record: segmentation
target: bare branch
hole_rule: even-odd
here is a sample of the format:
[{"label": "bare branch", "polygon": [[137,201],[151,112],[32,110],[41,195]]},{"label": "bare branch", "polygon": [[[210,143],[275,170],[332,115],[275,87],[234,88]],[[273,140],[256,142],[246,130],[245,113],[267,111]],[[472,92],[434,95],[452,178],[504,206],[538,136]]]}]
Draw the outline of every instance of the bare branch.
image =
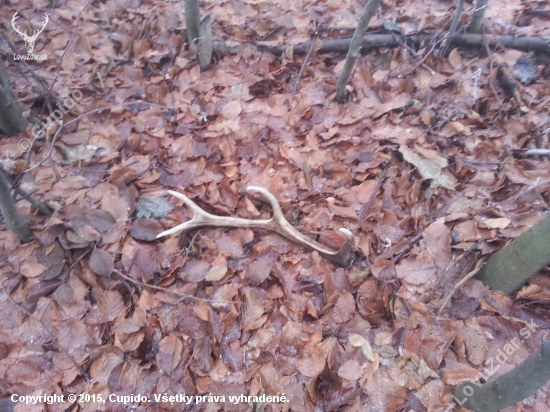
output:
[{"label": "bare branch", "polygon": [[316,38],[314,38],[308,51],[302,62],[302,64],[299,72],[294,85],[292,95],[295,96],[297,92],[300,80],[304,70],[308,62],[310,56],[316,43]]},{"label": "bare branch", "polygon": [[[550,53],[550,44],[542,37],[520,37],[513,35],[498,36],[494,35],[485,35],[469,33],[457,33],[450,41],[453,46],[460,47],[482,47],[486,44],[491,48],[508,48],[531,52]],[[387,34],[367,34],[362,39],[361,51],[370,50],[381,47],[400,47],[405,40],[408,44],[420,45],[429,42],[442,40],[434,39],[433,34],[420,34],[410,35],[402,39],[395,33]],[[323,39],[317,53],[340,52],[348,52],[352,38],[348,37],[337,39]],[[235,55],[247,44],[231,46],[218,41],[214,43],[214,48],[221,53]],[[279,56],[283,54],[288,45],[275,46],[253,45],[260,51],[265,51]],[[305,55],[310,48],[312,40],[293,46],[293,55]]]},{"label": "bare branch", "polygon": [[268,191],[260,187],[250,186],[246,191],[260,193],[270,204],[273,210],[273,217],[270,219],[246,219],[234,217],[228,217],[212,215],[202,209],[186,196],[180,193],[173,191],[168,191],[169,194],[181,200],[194,212],[194,216],[191,220],[159,234],[158,238],[205,226],[220,227],[255,228],[264,229],[275,232],[284,237],[306,248],[317,251],[320,255],[344,267],[348,267],[352,263],[352,258],[350,252],[354,240],[352,232],[344,228],[338,230],[347,238],[338,251],[335,251],[309,238],[297,230],[288,222],[284,216],[280,205],[275,196]]},{"label": "bare branch", "polygon": [[446,56],[451,43],[450,44],[450,39],[455,35],[461,15],[463,10],[464,0],[458,0],[457,3],[454,17],[447,35],[443,45],[443,49],[442,52],[443,56]]},{"label": "bare branch", "polygon": [[199,0],[185,0],[185,16],[187,35],[188,43],[191,44],[195,42],[199,37],[199,25],[200,19]]},{"label": "bare branch", "polygon": [[350,43],[345,63],[337,83],[336,92],[337,90],[337,101],[340,103],[344,103],[347,99],[347,92],[346,87],[352,72],[356,60],[361,48],[363,40],[363,36],[372,17],[378,8],[380,1],[378,0],[369,0],[359,20],[359,23]]},{"label": "bare branch", "polygon": [[479,259],[474,269],[466,274],[459,282],[457,282],[444,298],[437,311],[437,316],[441,315],[445,307],[451,299],[458,288],[464,284],[468,280],[476,275],[479,271],[482,265],[486,261],[487,255]]},{"label": "bare branch", "polygon": [[474,13],[472,19],[468,28],[468,32],[473,33],[481,33],[481,31],[486,10],[487,10],[487,5],[489,0],[477,0],[475,4],[475,8]]}]

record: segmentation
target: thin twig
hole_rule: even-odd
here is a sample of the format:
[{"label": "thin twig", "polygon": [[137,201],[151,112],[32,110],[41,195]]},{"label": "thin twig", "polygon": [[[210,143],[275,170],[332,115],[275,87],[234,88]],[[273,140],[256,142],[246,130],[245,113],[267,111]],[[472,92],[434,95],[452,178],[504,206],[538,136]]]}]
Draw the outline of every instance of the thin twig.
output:
[{"label": "thin twig", "polygon": [[526,189],[521,192],[506,199],[504,199],[488,206],[474,213],[470,218],[481,215],[482,214],[500,205],[502,205],[508,202],[515,202],[522,196],[534,190],[539,189],[549,184],[550,184],[550,180],[546,180],[546,181],[539,183],[538,182],[532,186]]},{"label": "thin twig", "polygon": [[309,58],[316,43],[316,38],[313,38],[311,44],[311,45],[307,53],[302,62],[302,64],[299,72],[294,85],[292,95],[295,96],[300,82],[301,77],[306,66],[308,62]]},{"label": "thin twig", "polygon": [[22,306],[13,299],[6,289],[4,284],[6,280],[2,281],[2,288],[11,302],[15,305],[23,312],[28,316],[34,320],[41,324],[41,325],[50,337],[52,339],[52,343],[68,357],[86,380],[90,381],[90,377],[87,373],[76,361],[73,356],[70,355],[67,350],[58,343],[55,336],[52,333],[47,327],[44,322]]},{"label": "thin twig", "polygon": [[411,239],[408,244],[395,258],[395,264],[399,264],[404,255],[411,250],[414,245],[422,238],[423,232],[427,229],[425,228],[424,228]]},{"label": "thin twig", "polygon": [[468,280],[474,276],[478,273],[482,265],[485,261],[487,259],[488,255],[479,259],[474,269],[468,273],[458,282],[454,286],[445,297],[443,301],[440,306],[436,312],[438,316],[442,313],[445,307],[451,299],[457,289],[461,286]]},{"label": "thin twig", "polygon": [[202,298],[187,294],[183,294],[179,292],[175,291],[159,286],[151,285],[134,279],[126,275],[115,269],[112,272],[126,280],[137,285],[150,289],[162,291],[179,297],[183,300],[191,299],[207,303],[213,303],[220,304],[218,303],[231,304],[245,304],[241,301],[231,301],[217,300]]},{"label": "thin twig", "polygon": [[[47,155],[36,164],[34,166],[30,167],[21,173],[26,173],[36,168],[42,164],[47,160],[49,159],[53,151],[54,145],[58,136],[60,133],[63,127],[63,122],[61,119],[60,123],[61,123],[59,128],[56,132],[53,138],[48,152]],[[31,150],[36,138],[35,138],[31,144],[29,151]]]},{"label": "thin twig", "polygon": [[80,10],[78,14],[76,23],[74,29],[71,34],[71,36],[67,44],[60,57],[56,72],[48,93],[48,100],[51,95],[53,91],[54,86],[59,76],[60,70],[62,66],[63,60],[68,50],[71,45],[74,38],[80,22],[82,13],[86,9],[90,2],[90,0],[87,0],[86,2]]},{"label": "thin twig", "polygon": [[451,43],[449,39],[455,35],[458,25],[463,10],[464,0],[458,0],[457,2],[455,14],[449,30],[445,40],[445,43],[442,52],[443,56],[446,56]]},{"label": "thin twig", "polygon": [[[497,106],[499,109],[499,116],[501,116],[503,106],[502,101],[499,96],[493,81],[494,79],[493,73],[494,69],[494,62],[493,55],[489,46],[487,42],[484,41],[483,44],[489,59],[489,85],[492,92],[497,102]],[[484,32],[482,35],[484,36]]]},{"label": "thin twig", "polygon": [[419,67],[424,64],[427,59],[434,51],[436,47],[441,41],[433,41],[431,47],[422,57],[412,68],[406,70],[405,72],[399,73],[398,77],[407,77],[411,74]]},{"label": "thin twig", "polygon": [[377,181],[377,185],[370,197],[368,202],[362,207],[359,213],[359,216],[357,224],[357,228],[359,228],[367,216],[372,207],[377,194],[386,177],[386,172],[389,166],[389,163],[382,171],[380,175],[378,176]]},{"label": "thin twig", "polygon": [[[63,128],[91,114],[100,113],[104,110],[109,110],[115,108],[128,106],[142,104],[167,110],[171,110],[188,107],[188,105],[170,106],[165,106],[141,100],[135,100],[137,101],[126,102],[99,108],[93,109],[67,122],[60,121],[60,126],[54,136],[47,156],[38,163],[23,172],[26,173],[42,164],[51,154],[57,137]],[[30,154],[34,145],[39,138],[35,136],[28,150],[29,154],[27,156],[27,165],[29,164],[30,158]],[[40,136],[43,129],[36,134]]]}]

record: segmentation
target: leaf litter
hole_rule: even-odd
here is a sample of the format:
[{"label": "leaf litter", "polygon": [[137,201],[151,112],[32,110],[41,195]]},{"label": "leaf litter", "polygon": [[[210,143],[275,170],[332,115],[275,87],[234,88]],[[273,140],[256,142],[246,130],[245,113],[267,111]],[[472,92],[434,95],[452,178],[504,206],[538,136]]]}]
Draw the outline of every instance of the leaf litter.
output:
[{"label": "leaf litter", "polygon": [[[48,220],[34,214],[27,201],[18,202],[38,239],[21,246],[10,231],[0,231],[2,287],[0,294],[0,366],[3,397],[13,394],[116,394],[285,395],[288,403],[255,404],[212,401],[204,410],[385,410],[445,411],[452,407],[451,388],[462,381],[475,379],[528,322],[534,333],[502,364],[504,372],[533,352],[550,321],[546,307],[550,286],[541,274],[513,298],[488,290],[475,278],[466,282],[440,317],[435,314],[447,291],[476,264],[475,254],[490,254],[536,223],[548,209],[550,169],[546,158],[510,158],[513,150],[548,147],[548,72],[527,53],[501,50],[488,57],[453,48],[448,59],[431,54],[421,67],[401,53],[379,49],[360,57],[351,85],[352,100],[342,107],[334,101],[334,83],[344,56],[312,53],[293,97],[294,81],[300,70],[301,57],[281,58],[248,46],[237,55],[220,55],[212,68],[200,73],[192,48],[184,47],[184,12],[180,2],[132,2],[124,12],[112,0],[87,6],[76,29],[74,49],[62,54],[72,31],[62,24],[76,20],[80,6],[57,11],[60,27],[45,29],[49,40],[42,45],[54,66],[63,61],[55,91],[60,97],[80,89],[85,97],[63,118],[67,122],[93,109],[106,108],[125,101],[144,99],[159,106],[120,106],[84,116],[62,133],[50,160],[26,175],[26,180],[56,212]],[[216,35],[237,42],[259,42],[273,46],[310,40],[314,21],[324,26],[355,26],[356,5],[328,0],[322,6],[281,0],[272,2],[219,2],[208,6]],[[262,186],[278,197],[287,220],[304,233],[334,249],[343,241],[336,233],[341,226],[354,231],[356,261],[346,270],[277,236],[248,229],[207,228],[158,242],[157,233],[190,218],[190,212],[165,196],[167,188],[182,192],[210,213],[256,219],[270,218],[270,207],[243,194],[247,186]],[[450,8],[446,2],[387,4],[372,24],[380,26],[392,20],[406,34],[447,26]],[[548,27],[537,17],[521,29],[513,25],[522,5],[513,0],[503,13],[496,4],[489,4],[487,23],[489,30],[548,36]],[[499,89],[492,58],[516,69],[529,112],[521,113],[515,100]],[[33,102],[40,96],[11,66],[8,70],[21,102]],[[24,159],[15,137],[2,137],[1,159]],[[135,410],[192,410],[183,404],[135,403]],[[525,402],[525,410],[546,409],[550,402],[543,390]],[[37,76],[50,79],[55,68],[46,63],[35,66]],[[78,404],[81,411],[109,410],[104,404]],[[32,165],[44,158],[46,149],[31,154]],[[369,203],[361,224],[356,223]]]}]

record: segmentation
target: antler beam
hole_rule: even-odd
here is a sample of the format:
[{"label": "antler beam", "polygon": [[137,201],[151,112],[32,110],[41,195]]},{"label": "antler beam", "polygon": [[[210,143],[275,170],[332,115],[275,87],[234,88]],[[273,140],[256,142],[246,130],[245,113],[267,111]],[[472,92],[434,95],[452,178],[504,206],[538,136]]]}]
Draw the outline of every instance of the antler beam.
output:
[{"label": "antler beam", "polygon": [[250,186],[246,191],[260,193],[270,204],[273,210],[273,217],[270,219],[246,219],[235,217],[228,217],[212,215],[201,208],[185,195],[174,191],[168,191],[169,194],[183,201],[195,214],[192,219],[157,235],[158,238],[205,226],[220,227],[256,228],[269,230],[275,232],[291,241],[309,249],[317,251],[322,256],[344,267],[348,267],[352,261],[352,257],[350,253],[354,238],[352,232],[344,228],[338,229],[346,237],[346,240],[337,252],[311,239],[300,232],[296,229],[285,219],[280,205],[275,196],[265,189],[260,187]]}]

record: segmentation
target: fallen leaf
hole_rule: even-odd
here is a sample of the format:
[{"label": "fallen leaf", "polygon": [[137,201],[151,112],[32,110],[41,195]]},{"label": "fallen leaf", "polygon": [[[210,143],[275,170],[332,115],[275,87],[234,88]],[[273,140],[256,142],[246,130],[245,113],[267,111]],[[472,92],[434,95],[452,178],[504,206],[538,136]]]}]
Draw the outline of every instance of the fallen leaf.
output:
[{"label": "fallen leaf", "polygon": [[114,257],[109,253],[100,249],[96,248],[92,252],[90,258],[90,268],[92,272],[99,276],[106,277],[110,276],[114,269]]},{"label": "fallen leaf", "polygon": [[348,339],[351,345],[355,347],[360,347],[362,352],[366,359],[371,362],[375,362],[376,358],[375,354],[369,341],[360,335],[354,334],[350,334]]},{"label": "fallen leaf", "polygon": [[406,161],[418,168],[419,172],[423,178],[432,180],[432,188],[436,188],[440,186],[454,191],[457,179],[442,169],[448,165],[446,159],[439,157],[433,160],[428,159],[416,153],[407,147],[405,146],[400,146],[399,151],[403,156]]}]

